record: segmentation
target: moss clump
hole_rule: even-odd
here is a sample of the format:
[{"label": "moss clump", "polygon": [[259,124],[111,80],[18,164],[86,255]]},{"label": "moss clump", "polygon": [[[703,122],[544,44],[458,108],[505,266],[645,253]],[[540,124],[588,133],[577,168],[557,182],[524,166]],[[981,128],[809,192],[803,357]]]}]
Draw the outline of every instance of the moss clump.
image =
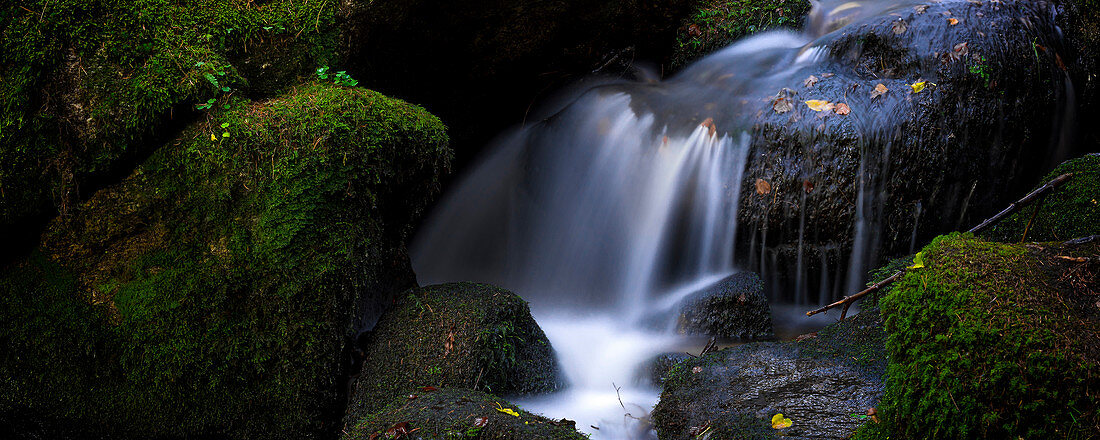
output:
[{"label": "moss clump", "polygon": [[672,67],[677,68],[682,67],[695,60],[730,44],[746,36],[767,30],[786,27],[800,28],[811,5],[807,0],[700,0],[692,13],[677,32],[676,48],[672,57]]},{"label": "moss clump", "polygon": [[892,437],[934,439],[963,438],[1087,438],[1100,428],[1100,401],[1091,390],[1100,388],[1100,330],[1096,300],[1096,264],[1070,262],[1058,256],[1094,256],[1100,253],[1100,245],[1094,243],[1074,246],[1023,246],[982,241],[968,234],[954,234],[937,238],[921,252],[924,268],[910,270],[881,301],[889,336],[887,344],[890,360],[886,393],[880,411],[891,424]]},{"label": "moss clump", "polygon": [[511,292],[487,284],[451,283],[411,290],[389,311],[383,316],[373,331],[367,335],[364,347],[365,361],[348,413],[353,421],[378,410],[398,396],[405,396],[413,389],[424,386],[455,387],[488,391],[502,395],[524,394],[551,391],[559,385],[556,360],[549,342],[530,314],[527,303]]},{"label": "moss clump", "polygon": [[337,2],[279,0],[256,2],[137,0],[36,0],[6,3],[0,9],[0,129],[0,227],[44,213],[57,204],[65,214],[80,196],[92,192],[80,186],[125,171],[120,164],[148,152],[154,138],[170,139],[183,121],[193,120],[195,105],[213,99],[217,110],[242,94],[258,98],[291,84],[292,79],[333,57]]},{"label": "moss clump", "polygon": [[1062,174],[1069,173],[1075,174],[1071,180],[1048,195],[1043,201],[1014,214],[982,235],[991,239],[1009,242],[1016,242],[1022,239],[1029,220],[1035,215],[1026,237],[1028,241],[1044,241],[1067,240],[1092,235],[1100,234],[1100,152],[1067,161],[1058,166],[1040,181],[1044,184]]},{"label": "moss clump", "polygon": [[[514,404],[482,392],[457,388],[432,389],[425,388],[408,395],[398,396],[377,412],[361,418],[345,430],[344,440],[365,440],[377,435],[381,438],[388,438],[386,432],[396,427],[402,427],[407,431],[416,430],[413,435],[419,438],[443,439],[544,440],[587,439],[585,435],[575,430],[575,422],[564,419],[557,421],[525,411]],[[501,410],[513,410],[517,415],[509,414]]]},{"label": "moss clump", "polygon": [[35,256],[0,272],[4,294],[0,300],[0,351],[5,353],[0,369],[0,414],[29,413],[94,436],[149,437],[213,435],[243,438],[311,438],[336,431],[343,385],[335,382],[344,369],[345,342],[361,317],[413,283],[403,243],[421,209],[426,205],[450,156],[444,125],[423,109],[365,90],[310,83],[272,100],[242,105],[196,124],[158,151],[122,183],[98,192],[75,214],[53,222]]}]

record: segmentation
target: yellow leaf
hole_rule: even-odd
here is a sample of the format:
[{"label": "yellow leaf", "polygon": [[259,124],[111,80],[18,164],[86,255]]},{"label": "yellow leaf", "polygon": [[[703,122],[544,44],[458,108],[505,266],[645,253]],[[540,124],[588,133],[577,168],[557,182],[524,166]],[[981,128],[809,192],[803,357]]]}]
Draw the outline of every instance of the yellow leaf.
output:
[{"label": "yellow leaf", "polygon": [[773,429],[782,429],[790,427],[793,423],[791,419],[784,417],[781,413],[773,416],[771,422]]},{"label": "yellow leaf", "polygon": [[211,137],[211,141],[217,141],[217,139],[216,135],[212,133],[210,136]]},{"label": "yellow leaf", "polygon": [[516,417],[520,417],[520,413],[519,415],[515,410],[508,408],[503,408],[498,402],[497,404],[498,408],[496,408],[497,411],[503,413],[511,415]]},{"label": "yellow leaf", "polygon": [[950,18],[947,20],[949,24],[953,26],[958,24],[959,22],[959,20],[955,18]]},{"label": "yellow leaf", "polygon": [[922,92],[925,88],[926,84],[926,81],[920,81],[909,85],[912,89],[912,93],[918,93]]},{"label": "yellow leaf", "polygon": [[916,269],[925,267],[923,261],[923,252],[919,252],[915,255],[914,260],[914,264],[908,267],[908,269]]},{"label": "yellow leaf", "polygon": [[819,112],[833,109],[834,105],[828,101],[820,100],[808,100],[803,102],[812,110]]}]

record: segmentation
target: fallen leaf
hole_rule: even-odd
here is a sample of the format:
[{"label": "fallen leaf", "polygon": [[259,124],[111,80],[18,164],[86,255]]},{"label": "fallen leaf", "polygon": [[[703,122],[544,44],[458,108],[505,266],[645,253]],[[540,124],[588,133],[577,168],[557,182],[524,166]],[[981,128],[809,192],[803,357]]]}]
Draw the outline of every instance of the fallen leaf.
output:
[{"label": "fallen leaf", "polygon": [[913,264],[910,266],[908,266],[908,269],[917,269],[925,267],[923,260],[923,252],[918,252],[914,257]]},{"label": "fallen leaf", "polygon": [[772,104],[773,110],[778,114],[786,113],[793,109],[793,102],[792,97],[793,93],[790,89],[782,88],[773,99]]},{"label": "fallen leaf", "polygon": [[812,110],[819,112],[828,110],[832,110],[835,105],[827,101],[821,100],[808,100],[803,102]]},{"label": "fallen leaf", "polygon": [[915,93],[920,93],[924,90],[926,85],[926,81],[919,81],[910,85],[911,89],[912,89],[912,93],[917,94]]},{"label": "fallen leaf", "polygon": [[795,338],[795,341],[798,342],[815,338],[818,336],[816,332],[805,334],[800,335]]},{"label": "fallen leaf", "polygon": [[922,14],[926,12],[926,11],[929,7],[929,5],[919,5],[914,8],[914,11],[918,14]]},{"label": "fallen leaf", "polygon": [[967,42],[963,42],[955,45],[952,51],[947,54],[947,61],[957,61],[965,57],[969,53],[968,44]]},{"label": "fallen leaf", "polygon": [[889,89],[881,83],[878,83],[875,87],[871,94],[871,98],[873,99],[886,93]]},{"label": "fallen leaf", "polygon": [[790,427],[793,423],[791,419],[784,417],[781,413],[773,416],[771,422],[773,429],[782,429]]},{"label": "fallen leaf", "polygon": [[698,366],[692,368],[692,373],[695,374],[702,372],[702,367]]},{"label": "fallen leaf", "polygon": [[1055,53],[1055,57],[1056,65],[1062,70],[1066,72],[1067,68],[1062,59],[1058,53]]},{"label": "fallen leaf", "polygon": [[701,36],[703,34],[700,28],[695,24],[690,24],[687,30],[689,35],[697,37],[697,36]]},{"label": "fallen leaf", "polygon": [[952,26],[957,25],[959,22],[959,20],[955,18],[948,18],[947,22]]},{"label": "fallen leaf", "polygon": [[389,428],[386,432],[386,437],[391,439],[400,436],[406,436],[409,432],[409,426],[408,422],[401,422],[396,424]]},{"label": "fallen leaf", "polygon": [[503,408],[498,401],[496,410],[499,412],[511,415],[516,417],[520,417],[520,414],[515,411],[515,410],[508,408]]},{"label": "fallen leaf", "polygon": [[708,128],[708,136],[714,136],[716,132],[716,128],[713,121],[713,118],[706,118],[700,125]]},{"label": "fallen leaf", "polygon": [[421,387],[420,390],[424,392],[433,392],[438,390],[439,389],[433,386],[424,386],[426,387]]},{"label": "fallen leaf", "polygon": [[850,107],[845,103],[837,103],[834,112],[839,115],[846,115],[850,113]]},{"label": "fallen leaf", "polygon": [[763,195],[771,193],[771,187],[770,183],[762,179],[758,178],[755,182],[755,189],[758,194]]},{"label": "fallen leaf", "polygon": [[902,34],[906,32],[908,27],[907,23],[903,20],[899,19],[893,23],[892,28],[894,34],[898,35]]},{"label": "fallen leaf", "polygon": [[488,417],[479,417],[474,420],[473,426],[476,427],[480,428],[486,426],[488,421]]},{"label": "fallen leaf", "polygon": [[811,193],[814,188],[814,183],[809,180],[804,180],[803,183],[803,188],[806,193]]},{"label": "fallen leaf", "polygon": [[217,139],[216,135],[212,133],[211,132],[210,138],[211,136],[211,141],[216,141]]},{"label": "fallen leaf", "polygon": [[820,80],[815,76],[812,75],[803,81],[804,86],[808,88],[813,86]]},{"label": "fallen leaf", "polygon": [[835,75],[832,73],[823,73],[821,76],[822,79],[830,78],[831,77]]}]

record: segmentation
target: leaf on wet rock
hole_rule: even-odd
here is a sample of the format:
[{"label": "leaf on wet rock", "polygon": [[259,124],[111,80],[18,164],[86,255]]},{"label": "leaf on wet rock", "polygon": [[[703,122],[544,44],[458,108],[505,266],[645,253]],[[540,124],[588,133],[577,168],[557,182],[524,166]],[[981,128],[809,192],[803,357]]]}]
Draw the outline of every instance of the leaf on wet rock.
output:
[{"label": "leaf on wet rock", "polygon": [[793,423],[791,419],[784,417],[781,413],[773,416],[771,422],[773,429],[782,429],[790,427]]},{"label": "leaf on wet rock", "polygon": [[919,5],[915,7],[914,6],[914,11],[918,14],[922,14],[926,12],[926,11],[929,7],[929,5]]},{"label": "leaf on wet rock", "polygon": [[777,93],[772,102],[772,109],[778,114],[786,113],[793,109],[793,99],[792,97],[793,93],[790,89],[784,88]]},{"label": "leaf on wet rock", "polygon": [[908,27],[907,23],[903,20],[899,19],[893,23],[892,28],[894,34],[899,35],[904,33],[907,31]]},{"label": "leaf on wet rock", "polygon": [[818,77],[812,75],[805,79],[803,83],[806,88],[812,87],[819,81]]},{"label": "leaf on wet rock", "polygon": [[812,192],[814,187],[814,183],[809,180],[804,180],[803,183],[803,188],[806,193],[810,193]]},{"label": "leaf on wet rock", "polygon": [[488,417],[479,417],[474,420],[473,426],[476,427],[480,428],[486,426],[488,422]]},{"label": "leaf on wet rock", "polygon": [[968,55],[969,51],[967,42],[963,42],[955,45],[952,51],[947,54],[947,61],[957,61],[963,58]]},{"label": "leaf on wet rock", "polygon": [[947,22],[952,26],[957,25],[959,22],[959,20],[955,18],[948,18]]},{"label": "leaf on wet rock", "polygon": [[407,436],[411,432],[409,429],[409,422],[401,422],[396,424],[389,428],[386,432],[386,437],[391,439],[396,438],[400,436]]},{"label": "leaf on wet rock", "polygon": [[850,113],[850,107],[845,103],[837,103],[834,110],[836,114],[841,115],[846,115]]},{"label": "leaf on wet rock", "polygon": [[919,81],[910,85],[911,89],[912,89],[912,93],[917,94],[915,93],[920,93],[925,89],[927,82],[925,81]]},{"label": "leaf on wet rock", "polygon": [[763,195],[771,193],[771,187],[770,183],[762,179],[758,178],[755,182],[755,189],[758,194]]},{"label": "leaf on wet rock", "polygon": [[834,104],[827,101],[821,100],[808,100],[803,102],[812,110],[818,112],[830,110],[834,109]]},{"label": "leaf on wet rock", "polygon": [[497,408],[495,408],[497,411],[502,413],[511,415],[516,417],[520,417],[520,414],[514,410],[509,408],[505,408],[501,406],[498,401],[497,406]]},{"label": "leaf on wet rock", "polygon": [[874,90],[872,90],[871,94],[871,98],[873,99],[886,93],[889,90],[884,84],[880,83],[875,86]]}]

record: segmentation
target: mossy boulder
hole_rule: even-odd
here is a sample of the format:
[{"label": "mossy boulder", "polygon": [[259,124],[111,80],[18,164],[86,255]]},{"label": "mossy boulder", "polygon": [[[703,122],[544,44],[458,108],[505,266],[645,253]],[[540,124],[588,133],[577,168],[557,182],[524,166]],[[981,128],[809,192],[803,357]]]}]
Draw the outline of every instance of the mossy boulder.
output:
[{"label": "mossy boulder", "polygon": [[[583,440],[589,438],[575,430],[575,422],[568,420],[554,420],[530,413],[507,401],[483,392],[458,388],[448,388],[438,389],[425,387],[410,394],[394,398],[388,405],[376,412],[362,417],[347,427],[342,440],[365,440],[377,438],[404,438],[400,432],[408,432],[408,438],[421,439],[459,439],[470,438],[500,440],[563,440],[568,439]],[[391,431],[396,435],[387,435]]]},{"label": "mossy boulder", "polygon": [[1095,153],[1067,161],[1058,166],[1041,180],[1040,186],[1064,173],[1073,173],[1072,179],[1067,183],[1057,188],[1039,203],[1034,204],[998,223],[982,236],[1001,241],[1018,242],[1025,238],[1024,231],[1027,230],[1026,241],[1062,241],[1100,234],[1100,153]]},{"label": "mossy boulder", "polygon": [[[699,358],[690,358],[675,364],[668,373],[662,389],[661,398],[652,415],[659,438],[663,440],[696,439],[709,434],[709,438],[736,439],[811,438],[846,439],[866,420],[858,417],[877,404],[883,392],[883,374],[886,368],[885,341],[882,319],[877,309],[870,309],[823,329],[816,337],[799,341],[752,343],[725,349]],[[791,427],[778,430],[771,428],[770,421],[775,414],[782,414],[794,422]]]},{"label": "mossy boulder", "polygon": [[154,154],[123,181],[98,192],[72,215],[53,221],[33,256],[9,265],[0,274],[0,416],[9,421],[39,426],[46,436],[68,429],[87,436],[158,438],[210,436],[240,438],[316,438],[336,432],[341,415],[349,343],[362,321],[375,318],[396,293],[415,284],[404,245],[415,219],[431,197],[450,156],[444,125],[423,109],[367,90],[308,83],[276,98],[210,114]]},{"label": "mossy boulder", "polygon": [[685,334],[715,336],[720,338],[743,339],[762,339],[774,336],[769,305],[763,290],[763,284],[758,274],[750,272],[740,272],[729,276],[706,288],[685,298],[678,317],[677,330]]},{"label": "mossy boulder", "polygon": [[21,243],[18,236],[34,236],[55,212],[68,213],[97,189],[122,179],[155,147],[172,138],[197,117],[196,106],[212,99],[217,109],[243,96],[259,99],[285,89],[317,65],[333,62],[337,31],[335,25],[338,2],[278,0],[256,2],[133,0],[31,0],[0,5],[0,141],[0,228],[18,227],[19,234],[6,234],[0,244]]},{"label": "mossy boulder", "polygon": [[922,268],[910,270],[880,302],[889,334],[887,348],[890,359],[886,392],[880,410],[889,428],[877,427],[862,438],[915,438],[932,439],[977,438],[1048,438],[1061,439],[1092,438],[1100,429],[1100,399],[1094,391],[1100,388],[1100,330],[1099,242],[1072,244],[1008,244],[989,242],[959,233],[939,237],[921,251]]},{"label": "mossy boulder", "polygon": [[403,396],[420,387],[453,387],[488,391],[498,395],[520,395],[552,391],[559,386],[559,371],[551,345],[530,314],[527,303],[511,292],[487,284],[465,283],[450,283],[409,290],[379,321],[376,327],[363,338],[364,363],[348,408],[348,421],[354,421],[379,410],[398,396]]},{"label": "mossy boulder", "polygon": [[784,28],[797,29],[802,27],[806,14],[810,11],[811,3],[807,0],[704,0],[697,3],[690,16],[685,19],[677,31],[675,47],[670,64],[675,70],[699,58],[724,47],[746,36],[764,31]]}]

